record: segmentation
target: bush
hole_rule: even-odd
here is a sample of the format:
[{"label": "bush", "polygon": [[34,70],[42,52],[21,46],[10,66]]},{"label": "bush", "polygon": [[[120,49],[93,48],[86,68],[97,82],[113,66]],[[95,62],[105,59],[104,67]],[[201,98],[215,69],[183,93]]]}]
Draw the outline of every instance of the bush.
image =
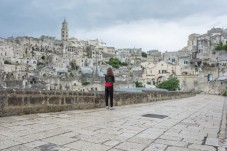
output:
[{"label": "bush", "polygon": [[226,91],[221,95],[223,96],[227,96],[227,91]]},{"label": "bush", "polygon": [[143,87],[142,82],[140,82],[136,81],[135,83],[136,87]]},{"label": "bush", "polygon": [[10,62],[6,60],[5,59],[4,64],[11,64],[11,62]]},{"label": "bush", "polygon": [[179,80],[176,78],[171,78],[171,79],[164,81],[157,85],[158,88],[166,89],[170,91],[174,91],[179,90]]},{"label": "bush", "polygon": [[37,66],[44,66],[45,64],[41,62],[39,62],[38,61]]},{"label": "bush", "polygon": [[128,66],[128,63],[124,62],[121,62],[120,65],[123,66]]},{"label": "bush", "polygon": [[87,82],[83,82],[82,85],[85,85],[83,86],[88,85],[91,83],[89,82],[85,81]]}]

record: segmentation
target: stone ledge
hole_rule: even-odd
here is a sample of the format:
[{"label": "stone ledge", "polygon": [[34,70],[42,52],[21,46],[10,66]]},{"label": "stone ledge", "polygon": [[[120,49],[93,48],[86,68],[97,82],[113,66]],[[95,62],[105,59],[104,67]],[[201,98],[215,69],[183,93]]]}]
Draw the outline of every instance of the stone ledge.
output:
[{"label": "stone ledge", "polygon": [[[104,92],[86,93],[81,92],[65,91],[29,91],[15,90],[9,89],[11,90],[0,90],[0,116],[7,116],[27,114],[49,112],[56,112],[66,110],[85,109],[105,107]],[[144,103],[163,100],[176,99],[188,97],[195,96],[195,93],[189,92],[166,92],[150,91],[146,91],[141,93],[114,93],[114,106],[126,105],[131,104]]]}]

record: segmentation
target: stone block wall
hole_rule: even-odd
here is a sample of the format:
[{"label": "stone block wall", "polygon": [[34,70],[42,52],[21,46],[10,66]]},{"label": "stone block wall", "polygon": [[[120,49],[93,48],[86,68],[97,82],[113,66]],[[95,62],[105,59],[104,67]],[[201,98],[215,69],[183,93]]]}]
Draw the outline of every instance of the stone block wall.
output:
[{"label": "stone block wall", "polygon": [[[104,93],[102,92],[89,93],[70,91],[31,91],[7,89],[8,90],[0,90],[0,116],[6,116],[27,114],[49,112],[54,112],[66,110],[85,109],[100,108],[105,106]],[[114,106],[126,105],[129,104],[144,103],[148,102],[165,100],[170,99],[175,99],[189,97],[196,95],[192,92],[159,92],[145,91],[142,93],[114,93]]]}]

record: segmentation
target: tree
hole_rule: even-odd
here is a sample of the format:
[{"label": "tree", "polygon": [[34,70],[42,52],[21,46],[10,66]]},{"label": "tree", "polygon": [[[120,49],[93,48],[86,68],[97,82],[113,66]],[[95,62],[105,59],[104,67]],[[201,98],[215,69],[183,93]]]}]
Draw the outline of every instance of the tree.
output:
[{"label": "tree", "polygon": [[143,87],[142,82],[140,82],[136,81],[135,83],[136,87]]},{"label": "tree", "polygon": [[11,64],[11,62],[10,62],[6,60],[5,59],[4,64]]},{"label": "tree", "polygon": [[179,80],[176,78],[171,78],[168,80],[164,81],[157,85],[158,88],[166,89],[170,91],[175,91],[179,89]]},{"label": "tree", "polygon": [[119,68],[121,66],[125,66],[129,65],[125,62],[121,62],[119,59],[115,58],[110,58],[108,62],[106,63],[112,66],[114,68]]},{"label": "tree", "polygon": [[222,47],[224,48],[222,49],[227,50],[227,44]]},{"label": "tree", "polygon": [[227,44],[223,45],[223,43],[221,41],[220,44],[216,45],[215,50],[227,50]]},{"label": "tree", "polygon": [[219,46],[218,44],[215,48],[215,50],[222,50],[222,48],[223,46],[219,44]]},{"label": "tree", "polygon": [[147,53],[145,52],[143,52],[141,53],[142,57],[147,58]]},{"label": "tree", "polygon": [[226,96],[227,96],[227,91],[226,91],[221,95]]}]

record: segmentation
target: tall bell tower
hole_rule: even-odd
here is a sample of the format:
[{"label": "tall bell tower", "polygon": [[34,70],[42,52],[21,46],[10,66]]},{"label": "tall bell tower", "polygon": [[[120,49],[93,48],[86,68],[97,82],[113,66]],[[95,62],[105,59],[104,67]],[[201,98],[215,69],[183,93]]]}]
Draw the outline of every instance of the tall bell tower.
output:
[{"label": "tall bell tower", "polygon": [[63,41],[67,41],[68,39],[68,25],[65,19],[64,20],[63,24],[62,22],[61,36],[61,40]]}]

